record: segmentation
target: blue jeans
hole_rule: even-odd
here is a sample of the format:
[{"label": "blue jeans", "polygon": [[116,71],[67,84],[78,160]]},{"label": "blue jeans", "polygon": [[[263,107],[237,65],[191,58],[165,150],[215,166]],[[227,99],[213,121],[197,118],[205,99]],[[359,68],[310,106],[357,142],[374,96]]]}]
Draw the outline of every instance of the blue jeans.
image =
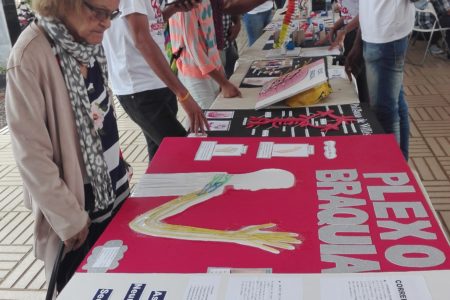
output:
[{"label": "blue jeans", "polygon": [[403,86],[403,74],[405,57],[408,43],[408,36],[392,42],[379,44],[363,42],[363,53],[365,61],[367,80],[371,106],[375,113],[378,120],[386,133],[394,133],[406,161],[408,158],[409,130],[408,109],[407,103],[404,97]]},{"label": "blue jeans", "polygon": [[178,107],[176,97],[168,88],[160,88],[162,89],[150,90],[129,95],[119,95],[117,96],[124,110],[129,116],[143,131],[147,144],[149,160],[152,159],[164,137],[183,137],[187,134],[185,129],[177,119],[177,115]]},{"label": "blue jeans", "polygon": [[270,23],[272,16],[272,10],[269,10],[255,14],[249,14],[247,13],[243,15],[243,20],[245,28],[247,33],[249,47],[262,35],[264,27]]}]

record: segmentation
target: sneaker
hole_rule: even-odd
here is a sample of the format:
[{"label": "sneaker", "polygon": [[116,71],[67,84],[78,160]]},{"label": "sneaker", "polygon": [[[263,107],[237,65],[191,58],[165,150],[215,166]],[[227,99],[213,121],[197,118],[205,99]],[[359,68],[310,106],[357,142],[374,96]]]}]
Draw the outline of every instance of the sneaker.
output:
[{"label": "sneaker", "polygon": [[445,53],[444,52],[444,51],[436,45],[431,45],[429,48],[429,52],[433,55],[437,55]]}]

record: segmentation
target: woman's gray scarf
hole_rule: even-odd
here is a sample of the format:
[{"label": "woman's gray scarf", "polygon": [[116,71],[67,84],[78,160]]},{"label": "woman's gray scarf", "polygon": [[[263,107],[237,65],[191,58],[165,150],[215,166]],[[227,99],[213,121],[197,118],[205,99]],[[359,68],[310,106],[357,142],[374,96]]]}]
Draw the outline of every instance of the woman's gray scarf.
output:
[{"label": "woman's gray scarf", "polygon": [[89,182],[92,186],[95,198],[95,210],[102,210],[108,207],[108,206],[115,197],[107,165],[104,158],[102,145],[100,137],[98,133],[94,128],[94,124],[91,114],[91,106],[79,64],[89,65],[91,58],[95,58],[101,67],[102,75],[104,84],[108,97],[112,95],[107,85],[108,82],[106,60],[102,46],[76,42],[64,24],[60,21],[56,19],[46,18],[39,18],[38,23],[46,32],[53,41],[57,56],[59,57],[60,65],[69,95],[74,114],[84,162]]}]

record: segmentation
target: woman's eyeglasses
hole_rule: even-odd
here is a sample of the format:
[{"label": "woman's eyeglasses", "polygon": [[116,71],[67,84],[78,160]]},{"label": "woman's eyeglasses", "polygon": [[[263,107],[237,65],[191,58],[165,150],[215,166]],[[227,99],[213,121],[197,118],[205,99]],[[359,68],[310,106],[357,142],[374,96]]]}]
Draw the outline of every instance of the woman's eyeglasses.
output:
[{"label": "woman's eyeglasses", "polygon": [[117,9],[117,10],[112,11],[112,12],[105,9],[99,8],[94,6],[88,2],[87,1],[83,1],[84,4],[87,8],[93,12],[95,17],[100,21],[104,21],[108,19],[112,20],[111,21],[116,18],[121,14],[121,11]]}]

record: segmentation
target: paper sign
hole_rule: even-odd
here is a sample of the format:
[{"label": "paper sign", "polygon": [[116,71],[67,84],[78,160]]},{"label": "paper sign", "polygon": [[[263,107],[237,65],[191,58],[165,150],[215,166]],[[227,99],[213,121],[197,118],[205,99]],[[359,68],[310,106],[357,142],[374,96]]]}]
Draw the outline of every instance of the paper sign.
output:
[{"label": "paper sign", "polygon": [[232,119],[234,115],[234,111],[205,111],[205,117],[208,119]]},{"label": "paper sign", "polygon": [[214,150],[214,148],[217,143],[218,142],[210,141],[206,141],[208,142],[203,142],[201,143],[197,152],[195,156],[195,160],[198,161],[204,161],[211,160],[212,155]]},{"label": "paper sign", "polygon": [[247,146],[242,144],[219,144],[216,142],[204,141],[206,142],[202,142],[195,156],[195,161],[206,161],[211,160],[213,156],[240,156],[246,153],[247,149]]},{"label": "paper sign", "polygon": [[120,247],[111,247],[105,248],[107,247],[103,248],[102,248],[100,253],[97,258],[97,259],[93,265],[94,268],[105,268],[111,266],[111,265],[117,254],[120,249]]},{"label": "paper sign", "polygon": [[262,277],[260,278],[247,276],[245,277],[234,277],[230,279],[226,296],[226,300],[290,300],[294,299],[301,300],[303,299],[303,283],[301,278]]},{"label": "paper sign", "polygon": [[424,279],[422,276],[418,276],[398,275],[400,276],[376,277],[367,277],[357,276],[341,278],[325,278],[321,279],[321,300],[326,300],[330,299],[337,300],[349,300],[347,299],[357,300],[432,300]]},{"label": "paper sign", "polygon": [[101,273],[108,272],[106,271],[114,269],[119,266],[119,261],[124,257],[124,253],[128,250],[128,246],[124,245],[122,240],[112,239],[101,245],[94,247],[91,254],[87,256],[87,262],[81,267],[88,272]]},{"label": "paper sign", "polygon": [[193,277],[190,281],[184,295],[183,300],[214,300],[218,299],[218,291],[220,283],[220,277],[212,275],[210,276],[203,276]]},{"label": "paper sign", "polygon": [[307,157],[314,154],[314,146],[307,144],[279,144],[271,142],[261,142],[258,149],[257,158],[263,158],[268,159],[274,157]]},{"label": "paper sign", "polygon": [[231,121],[221,120],[208,120],[209,128],[210,126],[210,131],[229,131],[231,123]]}]

